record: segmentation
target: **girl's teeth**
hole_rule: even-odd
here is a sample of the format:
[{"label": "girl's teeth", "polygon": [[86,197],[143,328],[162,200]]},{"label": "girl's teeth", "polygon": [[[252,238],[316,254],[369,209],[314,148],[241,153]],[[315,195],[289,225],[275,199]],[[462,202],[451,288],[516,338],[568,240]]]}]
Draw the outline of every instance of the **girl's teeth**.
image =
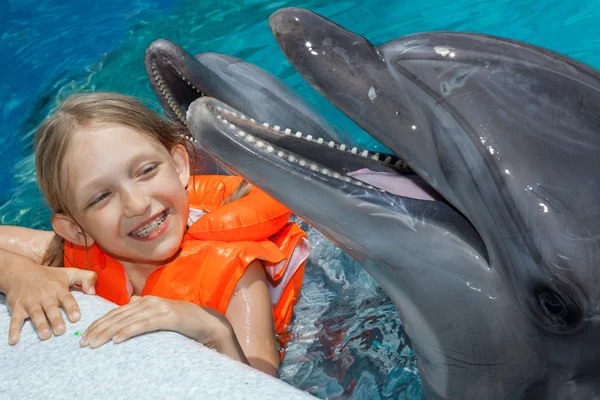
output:
[{"label": "girl's teeth", "polygon": [[165,220],[167,215],[166,211],[161,214],[161,215],[145,226],[136,231],[131,233],[132,236],[139,237],[144,237],[149,235],[157,229],[163,224]]}]

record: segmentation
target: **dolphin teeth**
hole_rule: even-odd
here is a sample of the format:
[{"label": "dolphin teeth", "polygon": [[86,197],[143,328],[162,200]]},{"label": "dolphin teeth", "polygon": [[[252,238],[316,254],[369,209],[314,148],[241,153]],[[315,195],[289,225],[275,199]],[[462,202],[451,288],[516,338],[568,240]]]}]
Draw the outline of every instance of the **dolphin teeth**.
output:
[{"label": "dolphin teeth", "polygon": [[375,153],[372,158],[374,160],[379,160],[380,155],[379,153]]},{"label": "dolphin teeth", "polygon": [[307,140],[311,141],[312,139],[312,135],[308,135],[306,136],[306,140]]},{"label": "dolphin teeth", "polygon": [[340,150],[344,151],[346,150],[346,146],[345,144],[341,144],[339,148]]},{"label": "dolphin teeth", "polygon": [[291,133],[291,129],[287,128],[286,128],[284,132],[286,132],[284,133],[290,135]]},{"label": "dolphin teeth", "polygon": [[240,137],[244,138],[246,135],[247,134],[243,131],[239,131],[238,134]]},{"label": "dolphin teeth", "polygon": [[361,153],[361,156],[366,157],[368,156],[368,152],[369,151],[365,150]]},{"label": "dolphin teeth", "polygon": [[283,151],[278,151],[277,154],[278,157],[283,158],[285,154],[284,153]]},{"label": "dolphin teeth", "polygon": [[255,141],[254,137],[248,134],[246,137],[246,141],[250,143],[253,143]]},{"label": "dolphin teeth", "polygon": [[403,162],[400,160],[399,160],[393,165],[396,167],[401,168],[403,166]]},{"label": "dolphin teeth", "polygon": [[328,145],[331,149],[332,148],[335,146],[335,142],[331,141],[330,141]]},{"label": "dolphin teeth", "polygon": [[272,128],[276,131],[280,131],[280,126],[276,125]]},{"label": "dolphin teeth", "polygon": [[353,154],[357,154],[357,149],[358,148],[354,147],[351,149],[351,153]]},{"label": "dolphin teeth", "polygon": [[265,143],[261,141],[257,141],[256,146],[261,149],[266,147]]},{"label": "dolphin teeth", "polygon": [[302,160],[299,161],[299,165],[303,167],[306,166],[306,161],[302,159]]},{"label": "dolphin teeth", "polygon": [[351,182],[351,178],[349,177],[343,177],[342,180],[347,182]]},{"label": "dolphin teeth", "polygon": [[290,162],[294,162],[296,159],[293,155],[289,155],[288,157],[288,161]]},{"label": "dolphin teeth", "polygon": [[246,116],[242,114],[240,117],[242,118],[240,119],[247,120],[247,117]]},{"label": "dolphin teeth", "polygon": [[271,154],[275,151],[274,150],[273,146],[269,146],[271,145],[267,146],[266,151]]},{"label": "dolphin teeth", "polygon": [[322,138],[318,138],[317,141],[318,144],[323,144],[323,142],[324,142]]},{"label": "dolphin teeth", "polygon": [[268,128],[269,126],[269,124],[265,122],[264,124],[263,122],[263,126]]},{"label": "dolphin teeth", "polygon": [[319,168],[318,167],[316,164],[312,163],[309,168],[313,171],[315,171]]},{"label": "dolphin teeth", "polygon": [[256,122],[255,119],[251,118],[250,121],[254,123]]},{"label": "dolphin teeth", "polygon": [[302,133],[299,131],[297,131],[295,135],[295,136],[299,138],[302,137]]},{"label": "dolphin teeth", "polygon": [[325,175],[329,175],[329,171],[325,168],[323,168],[320,172]]},{"label": "dolphin teeth", "polygon": [[384,161],[385,164],[390,164],[392,159],[391,158],[389,155]]},{"label": "dolphin teeth", "polygon": [[341,178],[341,175],[339,173],[335,172],[334,171],[333,176],[334,178],[339,179]]},{"label": "dolphin teeth", "polygon": [[235,129],[237,127],[235,125],[230,123],[229,126],[231,129]]}]

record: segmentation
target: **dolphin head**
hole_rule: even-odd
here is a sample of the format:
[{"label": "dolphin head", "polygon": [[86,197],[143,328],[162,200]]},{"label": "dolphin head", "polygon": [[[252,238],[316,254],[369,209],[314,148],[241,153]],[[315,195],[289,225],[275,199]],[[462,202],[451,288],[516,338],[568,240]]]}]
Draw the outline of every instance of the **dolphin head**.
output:
[{"label": "dolphin head", "polygon": [[259,120],[268,120],[275,124],[292,123],[299,129],[309,130],[331,140],[338,140],[346,134],[333,128],[315,109],[278,78],[257,66],[232,56],[224,54],[206,52],[192,55],[176,44],[164,39],[159,39],[152,43],[146,51],[145,60],[146,71],[153,89],[168,116],[186,124],[185,114],[191,102],[202,96],[213,97]]},{"label": "dolphin head", "polygon": [[[600,78],[598,72],[566,57],[522,43],[481,35],[441,32],[411,35],[378,46],[307,10],[281,9],[270,18],[271,29],[289,61],[314,87],[376,139],[383,143],[410,167],[388,169],[372,155],[304,134],[297,136],[292,125],[288,135],[268,124],[259,124],[211,98],[195,102],[187,113],[191,131],[215,158],[273,195],[347,251],[372,274],[396,305],[418,357],[425,390],[430,398],[480,398],[589,399],[600,395],[600,291],[600,179]],[[346,172],[366,168],[381,178],[374,185],[365,184]],[[434,195],[426,199],[412,196],[414,184]]]},{"label": "dolphin head", "polygon": [[[268,120],[277,124],[292,123],[297,129],[316,133],[325,138],[336,140],[349,137],[339,129],[335,129],[309,104],[278,78],[257,66],[226,54],[205,52],[192,55],[176,44],[164,39],[158,39],[149,46],[145,55],[145,67],[151,86],[169,119],[186,124],[185,116],[190,103],[202,96],[213,97],[259,120]],[[197,172],[207,174],[226,174],[230,172],[219,167],[197,142],[194,148],[200,161]]]}]

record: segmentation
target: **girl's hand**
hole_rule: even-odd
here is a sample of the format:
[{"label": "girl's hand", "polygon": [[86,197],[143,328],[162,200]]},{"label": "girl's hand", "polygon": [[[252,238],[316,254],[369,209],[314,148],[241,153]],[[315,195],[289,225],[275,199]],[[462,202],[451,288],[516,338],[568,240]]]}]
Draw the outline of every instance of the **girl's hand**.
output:
[{"label": "girl's hand", "polygon": [[74,322],[80,319],[80,310],[76,301],[68,289],[73,286],[81,286],[86,294],[95,294],[94,286],[96,281],[96,273],[72,268],[59,268],[42,266],[27,257],[14,254],[4,256],[7,265],[2,268],[0,291],[5,292],[7,304],[12,314],[9,330],[9,345],[18,343],[24,322],[27,318],[31,318],[40,339],[45,340],[51,337],[50,327],[56,336],[65,333],[66,327],[59,307],[63,307],[70,321]]},{"label": "girl's hand", "polygon": [[94,322],[84,333],[80,342],[81,346],[95,348],[99,347],[111,340],[115,343],[120,343],[132,337],[145,333],[160,330],[174,331],[186,336],[242,362],[247,362],[231,328],[225,317],[215,311],[184,301],[170,300],[153,296],[132,296],[130,303],[112,310],[104,316]]}]

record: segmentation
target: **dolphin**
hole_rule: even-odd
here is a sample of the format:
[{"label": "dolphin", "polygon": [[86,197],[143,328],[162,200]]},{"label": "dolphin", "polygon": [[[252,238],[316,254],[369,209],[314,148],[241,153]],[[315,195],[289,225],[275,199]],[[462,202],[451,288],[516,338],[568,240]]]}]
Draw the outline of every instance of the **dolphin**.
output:
[{"label": "dolphin", "polygon": [[[208,96],[218,99],[259,120],[268,120],[275,124],[291,123],[299,130],[317,132],[321,136],[328,139],[349,141],[350,137],[341,130],[332,127],[317,110],[277,77],[255,65],[226,54],[204,52],[194,56],[176,44],[165,39],[158,39],[150,44],[145,53],[145,67],[152,89],[159,100],[167,117],[171,120],[185,124],[185,114],[190,103],[201,96]],[[205,152],[202,146],[195,145],[196,159],[202,161],[198,166],[198,173],[211,174],[227,174],[231,172],[219,167]]]},{"label": "dolphin", "polygon": [[289,61],[312,86],[403,161],[386,165],[377,154],[322,139],[306,130],[296,135],[292,125],[284,132],[267,121],[256,123],[230,105],[207,97],[196,100],[187,110],[187,124],[192,134],[216,160],[266,191],[324,234],[364,266],[394,302],[417,357],[426,399],[600,399],[600,125],[600,72],[569,58],[529,44],[478,34],[442,32],[412,34],[377,46],[311,11],[289,7],[273,14],[268,21],[275,37]]}]

